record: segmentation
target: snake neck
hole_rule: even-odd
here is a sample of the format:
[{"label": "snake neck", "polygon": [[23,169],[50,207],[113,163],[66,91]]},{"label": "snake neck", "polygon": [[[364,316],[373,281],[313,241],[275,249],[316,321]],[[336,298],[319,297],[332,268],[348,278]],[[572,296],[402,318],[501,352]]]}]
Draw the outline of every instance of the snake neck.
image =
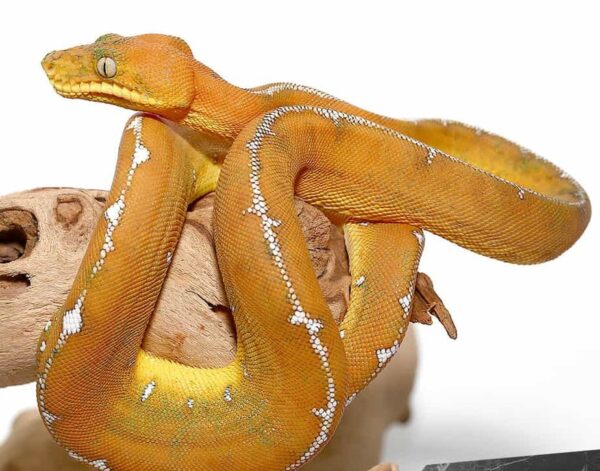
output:
[{"label": "snake neck", "polygon": [[199,62],[195,61],[194,67],[196,95],[186,116],[177,123],[193,137],[206,154],[213,156],[218,160],[226,154],[234,140],[244,127],[255,117],[269,110],[268,104],[258,96],[245,89],[236,86],[226,81],[210,68]]}]

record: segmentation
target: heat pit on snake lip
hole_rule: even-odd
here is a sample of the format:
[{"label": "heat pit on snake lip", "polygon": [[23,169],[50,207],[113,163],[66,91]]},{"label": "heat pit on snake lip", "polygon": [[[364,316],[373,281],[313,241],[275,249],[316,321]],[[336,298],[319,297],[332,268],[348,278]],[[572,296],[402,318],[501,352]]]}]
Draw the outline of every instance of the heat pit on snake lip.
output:
[{"label": "heat pit on snake lip", "polygon": [[30,255],[37,243],[39,238],[38,227],[38,221],[34,214],[24,209],[5,209],[0,211],[0,264],[7,264]]}]

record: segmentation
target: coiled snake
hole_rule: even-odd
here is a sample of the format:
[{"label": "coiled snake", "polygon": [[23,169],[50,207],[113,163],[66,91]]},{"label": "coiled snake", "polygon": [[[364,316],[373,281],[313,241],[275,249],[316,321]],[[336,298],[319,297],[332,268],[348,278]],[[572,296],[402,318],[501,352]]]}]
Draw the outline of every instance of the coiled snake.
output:
[{"label": "coiled snake", "polygon": [[[383,368],[400,344],[408,326],[417,268],[426,229],[480,254],[513,263],[538,263],[557,257],[577,240],[590,220],[590,203],[583,189],[558,168],[502,138],[462,124],[435,120],[401,121],[373,114],[308,87],[282,83],[247,90],[233,86],[195,59],[185,41],[170,36],[146,35],[129,38],[107,34],[92,44],[48,54],[42,64],[56,91],[63,96],[113,104],[142,112],[129,121],[123,133],[116,172],[103,219],[99,223],[65,305],[46,326],[39,344],[38,402],[43,419],[56,440],[78,460],[101,470],[149,470],[298,469],[320,451],[332,435],[348,401]],[[234,363],[219,369],[199,369],[151,356],[139,348],[179,237],[189,201],[216,190],[215,228],[219,264],[237,328],[238,350]],[[294,194],[323,210],[346,231],[353,281],[350,306],[341,327],[336,326],[320,292],[293,206]]]}]

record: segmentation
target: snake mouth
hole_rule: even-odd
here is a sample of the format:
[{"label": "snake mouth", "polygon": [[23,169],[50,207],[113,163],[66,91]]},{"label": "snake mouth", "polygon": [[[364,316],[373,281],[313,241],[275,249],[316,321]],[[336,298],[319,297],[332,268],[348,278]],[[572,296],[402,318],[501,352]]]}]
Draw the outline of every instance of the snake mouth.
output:
[{"label": "snake mouth", "polygon": [[104,82],[80,82],[76,83],[56,80],[50,82],[58,94],[67,98],[78,98],[95,100],[116,102],[125,107],[131,107],[136,104],[141,105],[160,106],[160,102],[153,98],[122,86],[116,84]]}]

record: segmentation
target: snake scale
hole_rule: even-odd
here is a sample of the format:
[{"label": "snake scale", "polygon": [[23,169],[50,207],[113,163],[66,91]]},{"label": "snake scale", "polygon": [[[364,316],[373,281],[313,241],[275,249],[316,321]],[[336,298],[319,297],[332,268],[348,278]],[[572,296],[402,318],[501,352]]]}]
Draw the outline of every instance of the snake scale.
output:
[{"label": "snake scale", "polygon": [[[527,264],[550,260],[569,248],[585,230],[592,210],[586,193],[572,178],[545,160],[503,138],[460,123],[436,120],[402,121],[376,115],[306,86],[280,83],[249,89],[235,87],[193,57],[190,47],[180,38],[151,34],[125,38],[111,33],[88,45],[49,53],[42,64],[55,90],[62,96],[113,104],[140,112],[130,119],[123,132],[116,171],[103,217],[99,222],[65,304],[46,325],[39,342],[38,405],[47,428],[73,458],[100,470],[297,470],[318,453],[332,436],[347,403],[381,370],[397,350],[408,327],[418,265],[426,229],[475,252],[507,262]],[[170,264],[190,201],[216,190],[214,223],[219,264],[237,330],[238,349],[235,361],[226,367],[213,369],[194,368],[148,354],[139,348]],[[320,208],[345,231],[353,283],[349,308],[341,326],[336,326],[319,289],[293,205],[294,194]]]}]

